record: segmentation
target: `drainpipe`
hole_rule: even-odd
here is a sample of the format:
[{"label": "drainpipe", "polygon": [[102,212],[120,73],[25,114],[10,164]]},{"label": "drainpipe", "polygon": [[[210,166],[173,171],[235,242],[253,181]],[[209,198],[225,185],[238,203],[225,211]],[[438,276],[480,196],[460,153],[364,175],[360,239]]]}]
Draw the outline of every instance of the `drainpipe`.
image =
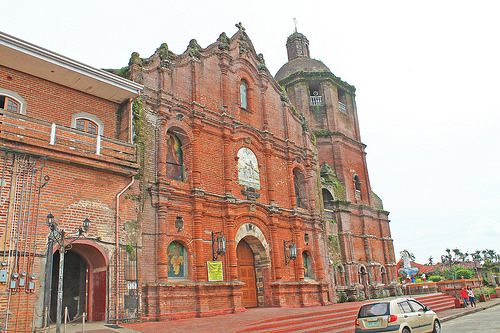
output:
[{"label": "drainpipe", "polygon": [[119,273],[118,269],[119,261],[119,213],[120,197],[125,191],[131,187],[134,182],[134,178],[132,175],[131,182],[116,195],[116,225],[115,234],[116,252],[115,275],[116,292],[115,309],[115,313],[116,319],[118,319],[118,315],[119,293]]}]

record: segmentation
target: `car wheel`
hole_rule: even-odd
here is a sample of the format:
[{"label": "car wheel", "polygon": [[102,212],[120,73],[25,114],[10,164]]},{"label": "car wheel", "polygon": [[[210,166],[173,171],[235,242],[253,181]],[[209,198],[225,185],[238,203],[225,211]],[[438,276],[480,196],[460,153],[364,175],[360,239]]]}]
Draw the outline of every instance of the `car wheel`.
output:
[{"label": "car wheel", "polygon": [[434,326],[433,333],[441,333],[441,328],[440,324],[438,320],[435,320],[434,322]]},{"label": "car wheel", "polygon": [[402,332],[403,333],[410,333],[409,329],[405,327]]}]

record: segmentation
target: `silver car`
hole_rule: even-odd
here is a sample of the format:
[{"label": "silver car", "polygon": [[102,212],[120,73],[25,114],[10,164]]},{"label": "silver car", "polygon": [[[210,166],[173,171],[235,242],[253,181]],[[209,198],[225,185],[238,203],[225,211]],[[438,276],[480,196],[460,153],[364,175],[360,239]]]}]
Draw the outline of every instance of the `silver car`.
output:
[{"label": "silver car", "polygon": [[398,298],[392,300],[382,301],[378,301],[365,304],[360,307],[355,323],[356,333],[367,332],[377,333],[382,332],[415,333],[426,332],[441,333],[441,328],[440,321],[434,311],[412,298]]}]

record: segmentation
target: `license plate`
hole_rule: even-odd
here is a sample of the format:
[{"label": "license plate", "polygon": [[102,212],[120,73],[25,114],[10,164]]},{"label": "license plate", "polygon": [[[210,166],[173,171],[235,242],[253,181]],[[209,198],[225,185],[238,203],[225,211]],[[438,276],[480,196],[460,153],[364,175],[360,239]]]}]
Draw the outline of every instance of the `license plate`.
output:
[{"label": "license plate", "polygon": [[367,327],[379,327],[379,321],[370,321],[372,322],[367,322]]}]

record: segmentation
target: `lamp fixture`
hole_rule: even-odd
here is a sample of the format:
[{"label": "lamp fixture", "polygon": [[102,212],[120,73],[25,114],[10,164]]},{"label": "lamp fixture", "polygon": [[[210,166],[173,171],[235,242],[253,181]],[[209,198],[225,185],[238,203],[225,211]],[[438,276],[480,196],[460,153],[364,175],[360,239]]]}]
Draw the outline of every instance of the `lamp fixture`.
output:
[{"label": "lamp fixture", "polygon": [[285,261],[285,265],[289,265],[288,264],[291,260],[295,260],[297,257],[297,249],[296,245],[292,240],[288,241],[284,241],[284,247]]},{"label": "lamp fixture", "polygon": [[224,235],[223,236],[222,231],[218,232],[212,232],[212,255],[213,261],[217,261],[215,260],[220,256],[224,255],[226,252],[226,239]]},{"label": "lamp fixture", "polygon": [[82,224],[77,230],[78,234],[74,236],[69,236],[73,239],[67,241],[69,237],[64,229],[58,227],[53,214],[49,213],[46,218],[48,227],[50,228],[48,253],[50,253],[54,242],[59,245],[60,260],[59,261],[59,274],[58,281],[57,302],[56,325],[56,332],[61,333],[62,312],[63,290],[64,259],[64,255],[71,247],[74,242],[86,234],[90,228],[92,222],[86,217]]}]

